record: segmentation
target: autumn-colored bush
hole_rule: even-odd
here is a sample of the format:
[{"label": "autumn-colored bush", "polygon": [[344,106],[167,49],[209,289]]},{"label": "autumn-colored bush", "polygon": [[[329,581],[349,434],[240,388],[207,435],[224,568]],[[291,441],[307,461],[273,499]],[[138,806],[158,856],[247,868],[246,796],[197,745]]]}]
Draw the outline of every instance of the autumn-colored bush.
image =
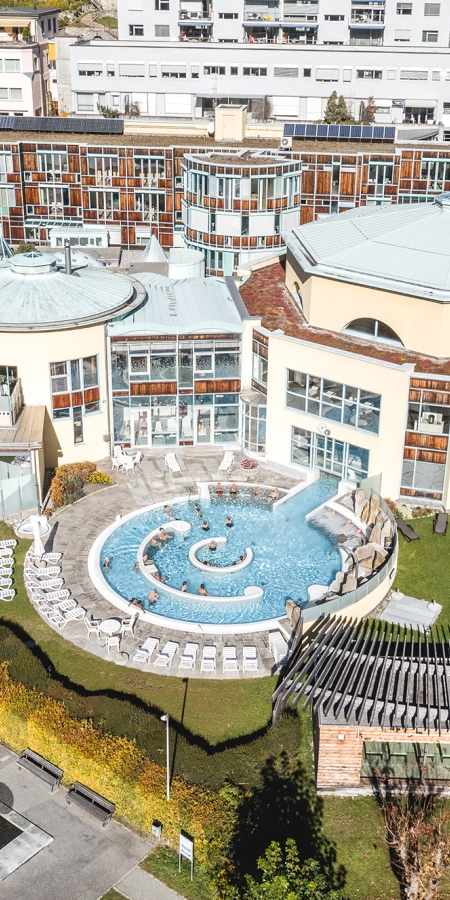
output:
[{"label": "autumn-colored bush", "polygon": [[197,860],[213,869],[220,867],[225,857],[237,814],[237,797],[232,789],[226,787],[218,793],[195,785],[190,785],[177,776],[172,779],[170,804],[165,799],[165,769],[147,759],[134,741],[102,732],[86,719],[80,721],[70,716],[64,704],[12,680],[8,673],[8,663],[3,661],[0,665],[0,740],[18,752],[28,746],[62,768],[65,783],[80,781],[115,803],[117,815],[136,827],[150,833],[153,821],[157,819],[163,823],[163,836],[175,847],[181,830],[187,831],[194,839]]},{"label": "autumn-colored bush", "polygon": [[72,504],[83,496],[83,487],[87,480],[92,476],[96,469],[95,463],[85,461],[78,463],[72,463],[63,465],[57,468],[51,484],[50,495],[51,502],[54,509],[67,505]]}]

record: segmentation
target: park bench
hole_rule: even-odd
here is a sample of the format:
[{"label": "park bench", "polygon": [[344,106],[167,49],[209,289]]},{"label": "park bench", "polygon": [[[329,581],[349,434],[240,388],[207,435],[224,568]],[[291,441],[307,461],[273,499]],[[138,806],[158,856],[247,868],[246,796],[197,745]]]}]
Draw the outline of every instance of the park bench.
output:
[{"label": "park bench", "polygon": [[73,786],[69,791],[67,795],[68,804],[72,802],[91,813],[105,825],[111,818],[115,810],[115,805],[81,783],[75,782]]},{"label": "park bench", "polygon": [[26,769],[39,777],[51,786],[52,791],[59,786],[63,775],[63,770],[62,770],[29,748],[26,748],[17,761],[19,766]]}]

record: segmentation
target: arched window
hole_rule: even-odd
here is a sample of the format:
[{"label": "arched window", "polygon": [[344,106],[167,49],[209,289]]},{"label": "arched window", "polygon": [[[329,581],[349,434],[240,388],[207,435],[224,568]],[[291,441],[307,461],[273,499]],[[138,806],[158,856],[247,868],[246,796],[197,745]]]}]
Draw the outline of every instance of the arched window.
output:
[{"label": "arched window", "polygon": [[398,335],[388,326],[384,323],[378,320],[370,318],[361,318],[351,321],[343,330],[343,332],[383,342],[395,344],[400,346],[404,346]]},{"label": "arched window", "polygon": [[292,292],[293,296],[297,301],[301,309],[303,310],[303,304],[300,284],[296,281],[294,281],[292,287]]}]

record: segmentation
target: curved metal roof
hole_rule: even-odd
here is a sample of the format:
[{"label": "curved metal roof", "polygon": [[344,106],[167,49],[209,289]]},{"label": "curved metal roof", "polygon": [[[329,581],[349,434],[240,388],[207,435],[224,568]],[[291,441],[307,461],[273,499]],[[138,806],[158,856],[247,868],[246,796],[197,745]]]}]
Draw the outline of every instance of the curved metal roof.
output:
[{"label": "curved metal roof", "polygon": [[450,302],[450,194],[443,194],[430,203],[377,207],[362,207],[299,227],[283,235],[288,248],[306,273],[361,284],[395,292],[418,296],[440,302]]},{"label": "curved metal roof", "polygon": [[39,331],[63,329],[106,321],[139,306],[145,300],[145,290],[140,283],[131,278],[109,272],[103,267],[96,267],[78,257],[72,274],[67,274],[59,267],[62,260],[54,254],[33,252],[29,254],[15,255],[0,267],[0,331]]}]

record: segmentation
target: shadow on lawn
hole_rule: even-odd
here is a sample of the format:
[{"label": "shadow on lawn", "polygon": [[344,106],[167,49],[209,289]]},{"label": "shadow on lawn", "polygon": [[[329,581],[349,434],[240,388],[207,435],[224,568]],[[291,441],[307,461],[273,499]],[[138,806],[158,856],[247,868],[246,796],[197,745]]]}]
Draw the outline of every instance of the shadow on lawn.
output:
[{"label": "shadow on lawn", "polygon": [[244,798],[239,810],[238,823],[230,850],[230,855],[236,868],[238,882],[245,873],[256,874],[258,858],[263,855],[272,840],[276,840],[283,848],[288,838],[292,838],[296,841],[301,859],[314,858],[318,860],[331,886],[342,887],[345,883],[346,869],[342,866],[338,866],[335,845],[324,836],[322,829],[323,811],[323,799],[317,796],[313,780],[301,762],[291,763],[284,751],[277,758],[269,758],[262,769],[260,785]]}]

